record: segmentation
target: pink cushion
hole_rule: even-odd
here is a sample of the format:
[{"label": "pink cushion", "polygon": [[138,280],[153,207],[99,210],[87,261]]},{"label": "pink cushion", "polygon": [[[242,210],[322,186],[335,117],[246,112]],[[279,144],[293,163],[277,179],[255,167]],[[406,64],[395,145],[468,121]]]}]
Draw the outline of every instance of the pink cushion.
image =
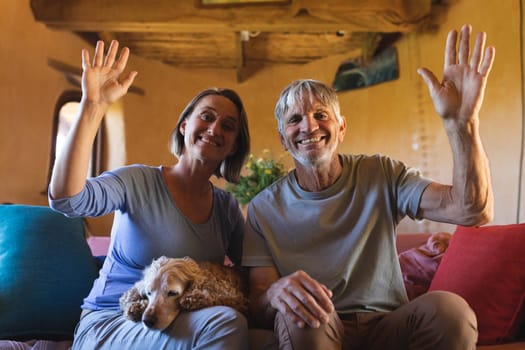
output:
[{"label": "pink cushion", "polygon": [[448,246],[451,235],[450,233],[441,232],[432,234],[428,237],[425,243],[413,248],[404,251],[399,254],[399,260],[403,278],[408,298],[411,300],[425,293],[429,288],[435,273]]},{"label": "pink cushion", "polygon": [[474,228],[458,227],[451,240],[448,248],[437,270],[429,290],[445,290],[454,292],[462,296],[469,304],[477,315],[479,335],[478,344],[483,345],[495,344],[513,340],[524,317],[525,287],[525,224],[511,224],[505,225]]},{"label": "pink cushion", "polygon": [[93,256],[103,256],[107,255],[108,250],[110,242],[110,237],[108,236],[92,236],[87,238],[87,242],[91,250]]},{"label": "pink cushion", "polygon": [[426,243],[428,239],[431,235],[431,233],[398,233],[396,239],[396,248],[398,254],[410,249],[418,247],[421,245]]}]

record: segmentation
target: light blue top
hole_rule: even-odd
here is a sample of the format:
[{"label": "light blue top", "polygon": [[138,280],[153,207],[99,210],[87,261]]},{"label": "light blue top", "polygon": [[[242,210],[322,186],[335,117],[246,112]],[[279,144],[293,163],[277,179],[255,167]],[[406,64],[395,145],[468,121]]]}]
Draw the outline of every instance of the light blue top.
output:
[{"label": "light blue top", "polygon": [[275,266],[282,277],[302,269],[332,290],[335,308],[339,313],[393,310],[407,301],[395,245],[396,226],[404,216],[415,218],[423,191],[431,181],[422,177],[419,172],[385,156],[341,155],[343,170],[338,180],[331,187],[319,192],[307,192],[300,188],[293,171],[257,195],[249,204],[244,249],[243,266]]},{"label": "light blue top", "polygon": [[72,197],[54,200],[50,198],[49,203],[52,208],[70,217],[97,216],[115,212],[111,235],[111,242],[107,257],[89,295],[84,301],[82,308],[94,310],[119,307],[118,298],[142,277],[142,270],[159,256],[180,257],[189,256],[197,260],[213,261],[222,263],[226,254],[235,263],[240,263],[242,252],[243,227],[244,221],[236,199],[229,193],[213,186],[213,204],[212,213],[208,221],[202,224],[196,224],[187,219],[179,210],[167,188],[163,178],[161,168],[142,165],[130,165],[103,174],[95,178],[88,179],[85,188],[78,194]]}]

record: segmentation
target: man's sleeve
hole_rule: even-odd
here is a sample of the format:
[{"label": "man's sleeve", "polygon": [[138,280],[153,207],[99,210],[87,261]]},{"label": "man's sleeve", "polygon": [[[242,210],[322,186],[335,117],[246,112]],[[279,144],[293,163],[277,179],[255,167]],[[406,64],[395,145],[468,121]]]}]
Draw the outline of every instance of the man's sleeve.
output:
[{"label": "man's sleeve", "polygon": [[254,216],[250,205],[248,209],[247,219],[245,225],[245,234],[243,244],[243,253],[242,266],[253,267],[274,266],[273,260],[265,239]]}]

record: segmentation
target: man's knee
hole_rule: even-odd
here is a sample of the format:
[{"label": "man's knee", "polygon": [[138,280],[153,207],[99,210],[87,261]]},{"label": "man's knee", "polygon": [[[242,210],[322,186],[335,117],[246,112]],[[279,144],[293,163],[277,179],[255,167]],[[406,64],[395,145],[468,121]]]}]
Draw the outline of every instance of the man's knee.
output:
[{"label": "man's knee", "polygon": [[282,314],[278,312],[275,318],[274,330],[276,338],[278,339],[280,349],[321,349],[325,350],[334,349],[341,349],[344,333],[343,325],[335,312],[330,315],[328,323],[322,325],[318,328],[311,328],[307,326],[304,328],[300,328],[288,318]]},{"label": "man's knee", "polygon": [[465,345],[465,350],[473,347],[477,340],[478,333],[477,328],[477,321],[475,313],[464,299],[460,295],[445,291],[434,291],[421,296],[420,304],[432,324],[432,328],[440,330],[442,336],[449,339],[455,339],[456,343]]},{"label": "man's knee", "polygon": [[477,329],[477,320],[474,312],[465,300],[457,294],[445,291],[433,291],[435,292],[430,292],[420,297],[421,299],[420,305],[424,307],[426,312],[430,313],[434,318],[444,326],[447,324],[451,325],[460,326],[463,324],[467,324]]}]

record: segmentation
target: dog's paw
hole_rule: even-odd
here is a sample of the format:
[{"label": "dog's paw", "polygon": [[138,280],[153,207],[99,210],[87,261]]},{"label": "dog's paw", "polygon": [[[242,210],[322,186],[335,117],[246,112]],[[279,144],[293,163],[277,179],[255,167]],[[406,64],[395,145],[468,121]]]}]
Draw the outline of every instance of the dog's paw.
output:
[{"label": "dog's paw", "polygon": [[148,304],[148,300],[146,299],[129,304],[127,309],[125,310],[124,311],[124,317],[130,320],[135,322],[139,322],[142,320],[142,316]]},{"label": "dog's paw", "polygon": [[141,321],[142,315],[148,304],[148,299],[141,295],[136,288],[132,288],[123,294],[119,300],[120,306],[123,311],[123,316],[127,319],[137,322]]}]

